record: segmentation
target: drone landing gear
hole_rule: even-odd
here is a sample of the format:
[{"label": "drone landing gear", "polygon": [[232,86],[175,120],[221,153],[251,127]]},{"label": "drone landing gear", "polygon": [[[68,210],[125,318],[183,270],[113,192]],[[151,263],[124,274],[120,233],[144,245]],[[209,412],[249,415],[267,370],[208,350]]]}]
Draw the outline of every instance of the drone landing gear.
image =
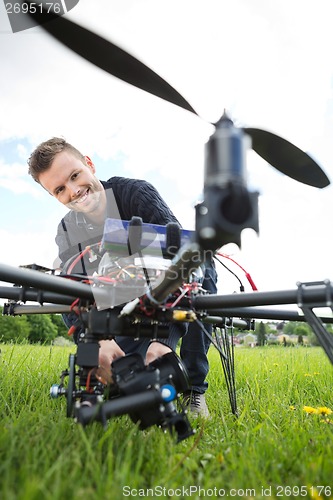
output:
[{"label": "drone landing gear", "polygon": [[214,328],[214,335],[215,341],[218,347],[222,367],[225,379],[232,413],[238,418],[238,411],[236,391],[235,372],[234,338],[233,333],[233,326],[232,319],[229,326],[226,319],[225,325]]}]

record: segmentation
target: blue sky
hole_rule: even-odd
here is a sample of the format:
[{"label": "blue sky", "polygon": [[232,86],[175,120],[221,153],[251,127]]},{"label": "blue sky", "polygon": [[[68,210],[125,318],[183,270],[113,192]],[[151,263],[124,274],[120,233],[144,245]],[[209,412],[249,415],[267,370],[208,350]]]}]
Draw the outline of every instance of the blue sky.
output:
[{"label": "blue sky", "polygon": [[[38,143],[54,135],[62,135],[94,160],[101,180],[116,175],[147,179],[155,185],[185,227],[192,229],[194,225],[194,203],[200,199],[203,185],[204,146],[213,130],[208,122],[217,120],[226,107],[237,125],[264,128],[284,137],[310,153],[333,181],[333,68],[331,53],[333,38],[330,0],[309,1],[225,0],[142,1],[80,0],[68,17],[117,43],[147,64],[177,88],[200,114],[199,118],[119,81],[88,63],[58,44],[38,27],[16,34],[11,32],[4,5],[0,2],[0,56],[2,77],[0,83],[0,203],[2,216],[0,222],[0,261],[15,266],[32,262],[51,267],[57,252],[54,241],[57,224],[66,211],[27,175],[27,157]],[[241,250],[233,245],[224,248],[249,271],[261,290],[294,288],[297,281],[309,281],[333,278],[331,243],[332,186],[321,190],[302,185],[278,173],[254,153],[250,153],[248,164],[249,185],[260,192],[260,237],[248,229],[243,233]],[[220,290],[231,292],[238,286],[220,269]]]}]

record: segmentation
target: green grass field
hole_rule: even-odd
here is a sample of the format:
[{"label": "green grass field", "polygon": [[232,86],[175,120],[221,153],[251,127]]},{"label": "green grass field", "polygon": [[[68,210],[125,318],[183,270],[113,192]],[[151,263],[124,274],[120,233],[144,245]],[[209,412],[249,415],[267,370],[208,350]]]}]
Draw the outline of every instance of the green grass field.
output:
[{"label": "green grass field", "polygon": [[211,347],[210,354],[211,366],[207,399],[212,417],[209,421],[192,420],[196,434],[178,444],[171,435],[154,426],[144,431],[139,430],[127,416],[110,420],[106,431],[98,422],[84,428],[66,417],[66,398],[52,400],[49,396],[50,385],[58,382],[60,373],[68,364],[68,356],[75,348],[22,345],[0,345],[0,499],[5,500],[38,500],[146,498],[302,498],[333,498],[333,461],[332,457],[333,417],[328,410],[322,410],[322,415],[304,412],[304,406],[333,409],[332,393],[333,367],[321,348],[236,348],[236,383],[239,414],[237,419],[231,412],[224,377],[217,352]]}]

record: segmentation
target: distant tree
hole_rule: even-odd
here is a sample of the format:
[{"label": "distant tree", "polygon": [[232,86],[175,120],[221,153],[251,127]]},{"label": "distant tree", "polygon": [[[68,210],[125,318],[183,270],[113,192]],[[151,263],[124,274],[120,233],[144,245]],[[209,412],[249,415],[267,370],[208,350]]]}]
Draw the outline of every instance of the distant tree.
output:
[{"label": "distant tree", "polygon": [[294,330],[294,334],[298,336],[307,336],[309,333],[308,329],[303,323],[303,325],[298,324],[295,328]]},{"label": "distant tree", "polygon": [[68,329],[65,324],[60,314],[52,314],[51,313],[50,318],[53,324],[57,327],[57,332],[58,330],[57,336],[61,336],[67,338],[68,338]]},{"label": "distant tree", "polygon": [[293,335],[297,324],[296,322],[290,321],[291,322],[287,322],[284,324],[283,333],[284,333],[288,335]]},{"label": "distant tree", "polygon": [[56,325],[51,321],[50,315],[37,314],[27,315],[27,319],[30,325],[30,332],[28,338],[30,343],[39,343],[37,342],[46,343],[51,343],[54,338],[58,336],[58,330]]},{"label": "distant tree", "polygon": [[283,333],[290,335],[298,335],[298,331],[299,332],[303,335],[307,336],[311,331],[311,327],[305,322],[304,322],[291,321],[286,323],[284,329],[283,328]]},{"label": "distant tree", "polygon": [[0,311],[0,342],[20,341],[21,340],[28,339],[30,332],[30,325],[28,321],[26,316],[12,316],[2,315],[3,309],[1,306]]},{"label": "distant tree", "polygon": [[258,326],[257,335],[257,341],[259,346],[263,346],[265,345],[267,340],[266,331],[266,325],[262,322],[260,322]]},{"label": "distant tree", "polygon": [[276,334],[277,332],[277,328],[278,324],[274,322],[269,322],[271,323],[265,323],[265,327],[266,335],[272,334]]}]

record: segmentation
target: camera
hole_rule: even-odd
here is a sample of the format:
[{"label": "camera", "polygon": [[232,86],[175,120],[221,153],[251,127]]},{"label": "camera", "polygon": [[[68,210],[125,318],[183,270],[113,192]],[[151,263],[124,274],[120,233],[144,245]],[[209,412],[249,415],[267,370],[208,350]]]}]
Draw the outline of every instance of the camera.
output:
[{"label": "camera", "polygon": [[176,436],[178,442],[192,435],[193,431],[183,408],[178,411],[177,406],[181,406],[177,395],[189,388],[189,381],[187,372],[179,357],[172,351],[152,361],[149,365],[145,365],[142,356],[136,352],[117,359],[111,364],[113,381],[107,389],[108,393],[105,396],[106,402],[87,405],[85,400],[74,409],[74,416],[80,424],[86,425],[93,421],[99,421],[105,424],[111,417],[128,414],[133,422],[138,424],[140,430],[156,425]]}]

